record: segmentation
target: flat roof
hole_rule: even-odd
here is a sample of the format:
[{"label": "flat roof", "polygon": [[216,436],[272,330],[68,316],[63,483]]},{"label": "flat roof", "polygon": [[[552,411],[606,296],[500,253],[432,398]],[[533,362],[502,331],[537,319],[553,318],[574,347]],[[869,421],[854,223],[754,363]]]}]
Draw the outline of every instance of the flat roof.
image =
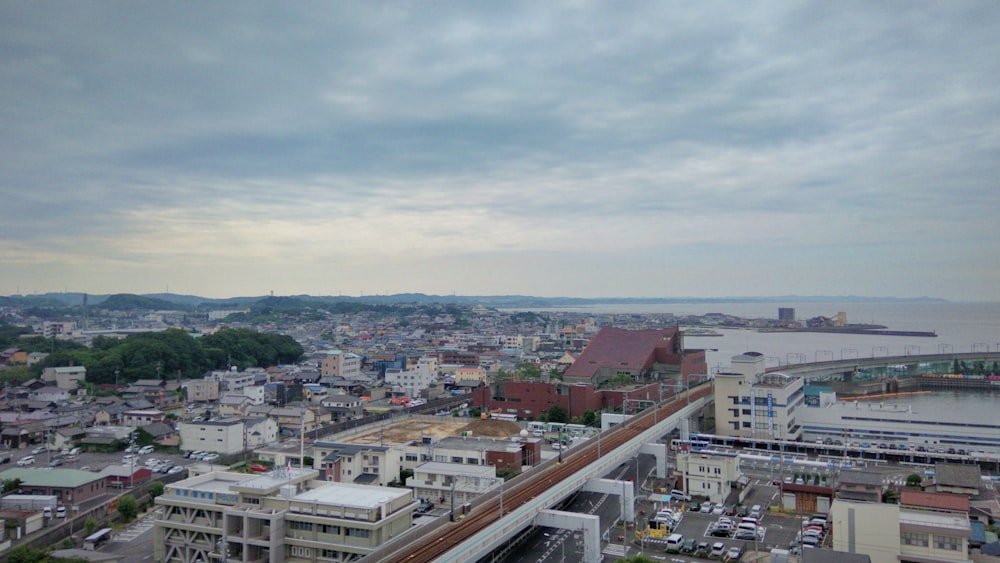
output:
[{"label": "flat roof", "polygon": [[921,510],[908,510],[904,508],[900,510],[899,517],[900,524],[906,524],[918,526],[947,529],[962,532],[967,535],[971,530],[969,520],[967,516],[958,516],[944,513]]},{"label": "flat roof", "polygon": [[413,492],[409,489],[393,488],[335,483],[329,483],[320,487],[307,491],[295,496],[294,500],[363,508],[374,508],[406,496]]},{"label": "flat roof", "polygon": [[102,480],[106,477],[94,472],[71,469],[17,468],[13,468],[0,473],[0,482],[12,479],[19,479],[23,485],[59,488],[76,488],[95,481]]},{"label": "flat roof", "polygon": [[476,477],[481,477],[486,476],[491,477],[495,477],[495,467],[491,465],[478,465],[472,466],[464,464],[457,464],[442,462],[426,462],[416,467],[416,470],[428,473],[442,475],[466,475]]}]

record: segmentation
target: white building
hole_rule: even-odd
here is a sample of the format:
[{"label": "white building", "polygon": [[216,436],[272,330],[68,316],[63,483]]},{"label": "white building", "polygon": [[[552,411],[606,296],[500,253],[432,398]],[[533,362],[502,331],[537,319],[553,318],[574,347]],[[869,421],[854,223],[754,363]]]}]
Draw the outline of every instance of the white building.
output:
[{"label": "white building", "polygon": [[720,503],[724,502],[730,493],[733,483],[737,481],[740,475],[739,468],[739,458],[736,453],[704,451],[700,452],[677,452],[677,469],[683,476],[685,490],[689,495],[706,497],[711,502]]},{"label": "white building", "polygon": [[[294,563],[319,562],[340,563],[359,560],[379,546],[410,529],[413,511],[417,505],[410,490],[401,488],[356,486],[316,481],[317,471],[295,469],[256,475],[225,472],[212,472],[167,485],[164,493],[154,501],[162,509],[162,515],[155,521],[154,556],[155,561],[183,563],[225,561],[232,563]],[[219,554],[223,545],[228,553]]]},{"label": "white building", "polygon": [[44,368],[40,376],[41,380],[46,383],[55,383],[58,388],[72,391],[77,389],[86,379],[86,368],[83,366],[66,366],[64,367],[54,367]]},{"label": "white building", "polygon": [[496,476],[496,468],[490,465],[476,466],[437,462],[426,462],[414,468],[414,476],[407,478],[406,486],[414,491],[416,498],[424,498],[435,504],[450,504],[454,492],[454,502],[457,507],[479,496],[500,487],[503,480]]},{"label": "white building", "polygon": [[393,393],[401,393],[410,397],[419,396],[421,391],[428,388],[436,379],[436,360],[429,358],[420,358],[417,365],[406,369],[392,368],[386,369],[385,380],[393,389]]},{"label": "white building", "polygon": [[804,378],[775,372],[769,373],[757,373],[763,366],[763,357],[753,353],[733,357],[733,366],[741,372],[720,373],[715,376],[715,403],[716,431],[718,435],[793,440],[801,437],[801,425],[796,418],[800,411],[804,409]]},{"label": "white building", "polygon": [[244,419],[239,416],[218,421],[178,424],[182,450],[190,451],[198,450],[223,454],[233,454],[274,442],[278,440],[278,425],[276,421],[267,417]]},{"label": "white building", "polygon": [[384,446],[327,442],[314,442],[313,447],[314,466],[324,470],[324,477],[327,481],[368,485],[386,486],[399,478],[402,454],[400,449]]}]

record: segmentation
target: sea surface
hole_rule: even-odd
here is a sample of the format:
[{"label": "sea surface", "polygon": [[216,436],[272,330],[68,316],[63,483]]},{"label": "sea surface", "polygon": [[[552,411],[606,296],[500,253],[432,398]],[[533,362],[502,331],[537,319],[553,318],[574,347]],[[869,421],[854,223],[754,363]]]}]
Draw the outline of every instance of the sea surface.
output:
[{"label": "sea surface", "polygon": [[[671,313],[678,315],[702,315],[715,312],[746,318],[777,319],[778,307],[793,307],[798,321],[821,315],[831,317],[842,311],[846,313],[848,322],[884,325],[893,330],[934,331],[938,337],[917,337],[816,333],[762,333],[752,329],[718,329],[722,337],[685,337],[685,348],[706,349],[707,362],[711,373],[729,370],[732,357],[751,350],[765,354],[767,367],[842,359],[961,352],[992,352],[1000,362],[1000,302],[974,303],[964,302],[752,303],[682,303],[638,305],[597,305],[586,307],[531,309],[537,311],[557,311],[590,314],[628,314]],[[923,413],[932,407],[964,410],[974,417],[995,418],[996,408],[1000,403],[1000,393],[991,394],[942,391],[926,395],[907,397],[884,401],[902,404],[912,404]]]}]

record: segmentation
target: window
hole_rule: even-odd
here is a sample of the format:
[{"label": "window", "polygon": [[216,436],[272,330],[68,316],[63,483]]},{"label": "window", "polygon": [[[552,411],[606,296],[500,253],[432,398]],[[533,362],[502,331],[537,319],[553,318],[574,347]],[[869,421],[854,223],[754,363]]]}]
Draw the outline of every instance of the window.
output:
[{"label": "window", "polygon": [[744,422],[742,422],[742,427],[745,428],[751,428],[751,423],[748,421]]},{"label": "window", "polygon": [[346,537],[367,538],[370,536],[370,531],[366,529],[350,528],[346,528]]},{"label": "window", "polygon": [[934,535],[935,548],[945,550],[958,551],[961,544],[961,540],[959,537],[949,536]]},{"label": "window", "polygon": [[318,532],[325,534],[341,535],[341,530],[340,526],[334,525],[322,524],[318,524]]},{"label": "window", "polygon": [[290,529],[294,530],[307,531],[312,531],[313,527],[313,524],[308,522],[290,521],[289,524]]},{"label": "window", "polygon": [[309,548],[298,546],[291,546],[290,551],[292,556],[297,557],[311,557],[311,548]]},{"label": "window", "polygon": [[742,412],[743,415],[751,415],[751,410],[749,409],[743,409]]},{"label": "window", "polygon": [[900,537],[901,544],[908,545],[926,547],[928,546],[928,534],[916,532],[901,532]]}]

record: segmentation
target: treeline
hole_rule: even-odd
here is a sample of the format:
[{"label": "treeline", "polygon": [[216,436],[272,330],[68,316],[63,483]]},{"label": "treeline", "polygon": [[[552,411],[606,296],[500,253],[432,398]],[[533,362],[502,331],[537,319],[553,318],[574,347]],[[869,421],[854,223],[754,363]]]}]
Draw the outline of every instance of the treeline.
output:
[{"label": "treeline", "polygon": [[303,348],[290,336],[259,332],[248,329],[223,329],[213,334],[196,338],[184,330],[172,329],[161,332],[136,334],[120,339],[101,336],[95,337],[90,348],[72,342],[34,337],[15,340],[11,338],[18,330],[0,326],[0,335],[8,338],[7,346],[15,346],[28,351],[39,351],[51,353],[38,368],[81,365],[87,368],[87,381],[94,383],[125,383],[144,378],[176,378],[179,373],[182,378],[201,377],[206,371],[227,368],[231,365],[244,369],[248,367],[264,367],[298,362],[304,353]]}]

